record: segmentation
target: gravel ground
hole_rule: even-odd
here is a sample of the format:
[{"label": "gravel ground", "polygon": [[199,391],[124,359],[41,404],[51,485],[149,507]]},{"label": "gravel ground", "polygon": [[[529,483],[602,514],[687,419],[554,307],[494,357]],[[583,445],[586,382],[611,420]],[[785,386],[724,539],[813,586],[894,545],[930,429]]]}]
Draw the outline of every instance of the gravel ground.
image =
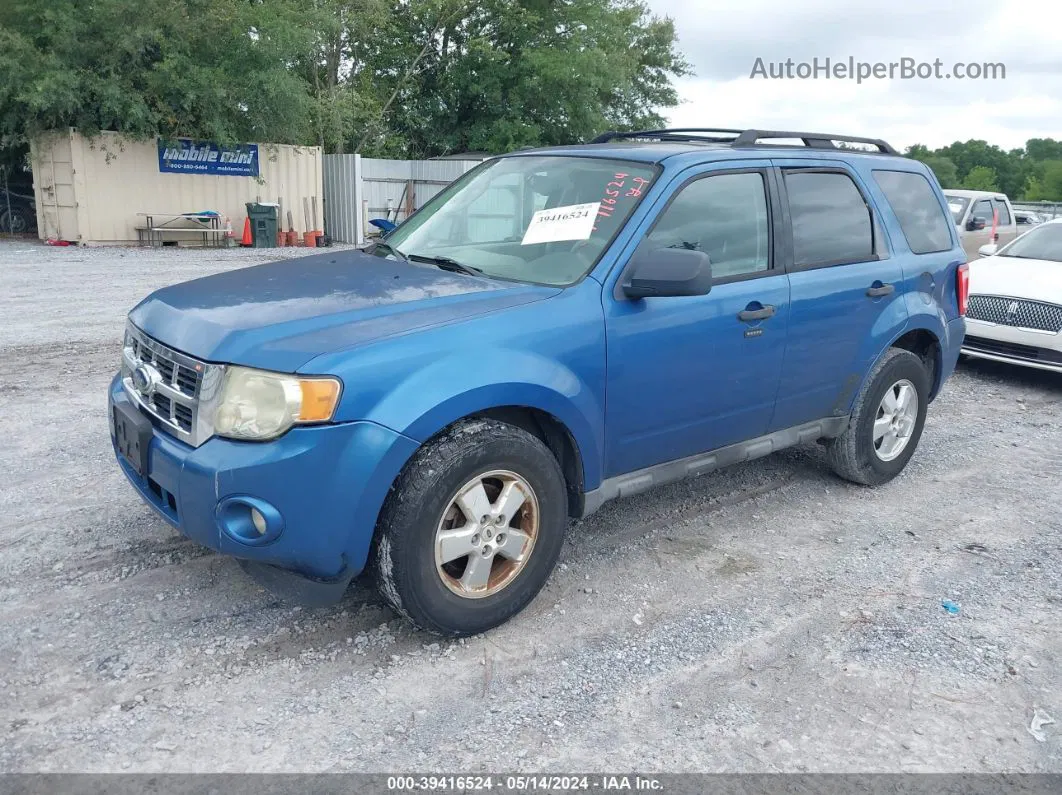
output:
[{"label": "gravel ground", "polygon": [[[112,462],[105,416],[106,386],[117,364],[125,311],[154,287],[297,252],[94,249],[51,249],[32,242],[0,242],[0,724],[0,771],[728,771],[993,771],[1062,772],[1062,518],[1062,376],[976,362],[964,363],[931,410],[920,450],[903,476],[877,491],[850,486],[833,477],[815,445],[612,503],[572,527],[559,570],[529,609],[500,630],[458,643],[414,632],[359,584],[333,609],[304,610],[278,602],[250,582],[234,563],[184,540],[140,502]],[[942,599],[959,604],[957,616],[942,608]]]}]

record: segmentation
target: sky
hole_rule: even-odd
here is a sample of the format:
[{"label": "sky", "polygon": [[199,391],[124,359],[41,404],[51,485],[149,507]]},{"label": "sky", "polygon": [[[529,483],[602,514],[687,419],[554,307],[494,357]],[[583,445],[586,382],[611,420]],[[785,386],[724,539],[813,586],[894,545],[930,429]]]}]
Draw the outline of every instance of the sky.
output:
[{"label": "sky", "polygon": [[[976,137],[1010,150],[1037,136],[1062,139],[1062,0],[889,0],[873,3],[849,0],[647,0],[652,12],[674,19],[680,48],[696,73],[675,82],[683,104],[663,112],[672,127],[734,127],[824,132],[882,138],[900,150],[918,142],[934,148]],[[955,64],[1004,63],[1006,79],[899,79],[870,79],[860,83],[846,79],[749,79],[759,57],[765,67],[788,60],[811,63],[816,56],[824,66],[825,60],[887,63],[909,58],[918,63],[942,60],[941,74],[953,73]]]}]

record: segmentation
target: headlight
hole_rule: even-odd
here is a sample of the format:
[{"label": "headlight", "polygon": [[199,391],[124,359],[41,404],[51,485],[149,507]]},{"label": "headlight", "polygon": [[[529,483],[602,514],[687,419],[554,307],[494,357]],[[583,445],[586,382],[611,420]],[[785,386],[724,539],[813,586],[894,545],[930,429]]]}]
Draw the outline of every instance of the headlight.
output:
[{"label": "headlight", "polygon": [[233,366],[227,367],[214,420],[215,432],[219,435],[241,440],[266,440],[276,438],[298,423],[324,422],[332,418],[340,393],[340,382],[334,378],[308,378]]}]

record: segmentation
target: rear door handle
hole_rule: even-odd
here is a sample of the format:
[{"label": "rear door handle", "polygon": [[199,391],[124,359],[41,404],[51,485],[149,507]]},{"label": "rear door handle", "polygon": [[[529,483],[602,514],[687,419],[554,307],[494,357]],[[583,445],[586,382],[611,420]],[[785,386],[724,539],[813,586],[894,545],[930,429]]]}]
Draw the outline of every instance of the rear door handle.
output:
[{"label": "rear door handle", "polygon": [[886,284],[876,283],[876,285],[871,287],[866,291],[866,295],[871,298],[881,297],[895,293],[895,286],[892,284]]},{"label": "rear door handle", "polygon": [[775,314],[776,310],[774,306],[770,305],[765,305],[761,309],[753,310],[748,309],[741,311],[738,315],[738,319],[743,322],[748,322],[770,318]]}]

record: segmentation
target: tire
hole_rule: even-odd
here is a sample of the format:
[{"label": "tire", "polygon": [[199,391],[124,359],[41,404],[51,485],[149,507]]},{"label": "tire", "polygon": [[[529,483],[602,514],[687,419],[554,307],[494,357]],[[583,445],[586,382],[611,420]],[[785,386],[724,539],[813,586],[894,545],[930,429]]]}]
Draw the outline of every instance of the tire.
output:
[{"label": "tire", "polygon": [[[886,352],[869,376],[855,402],[849,424],[842,434],[827,443],[828,460],[837,475],[854,483],[875,486],[887,483],[902,471],[915,452],[923,430],[929,401],[930,379],[922,360],[916,355],[906,350],[894,348]],[[903,413],[903,417],[889,424],[883,401],[891,390],[893,404],[907,395],[906,386],[912,389],[918,406]],[[875,427],[878,420],[891,427],[880,440],[875,438],[883,426]],[[891,447],[893,429],[904,442],[896,448]]]},{"label": "tire", "polygon": [[[476,419],[457,423],[418,451],[392,488],[379,519],[371,561],[380,592],[396,611],[424,630],[447,636],[467,636],[493,629],[519,612],[540,592],[557,563],[567,530],[567,489],[558,461],[542,441],[522,429],[496,420]],[[522,500],[509,521],[501,498],[503,493]],[[486,524],[468,515],[483,512],[484,494],[492,517]],[[490,574],[485,586],[479,588],[486,570]],[[444,560],[467,549],[467,556]]]}]

